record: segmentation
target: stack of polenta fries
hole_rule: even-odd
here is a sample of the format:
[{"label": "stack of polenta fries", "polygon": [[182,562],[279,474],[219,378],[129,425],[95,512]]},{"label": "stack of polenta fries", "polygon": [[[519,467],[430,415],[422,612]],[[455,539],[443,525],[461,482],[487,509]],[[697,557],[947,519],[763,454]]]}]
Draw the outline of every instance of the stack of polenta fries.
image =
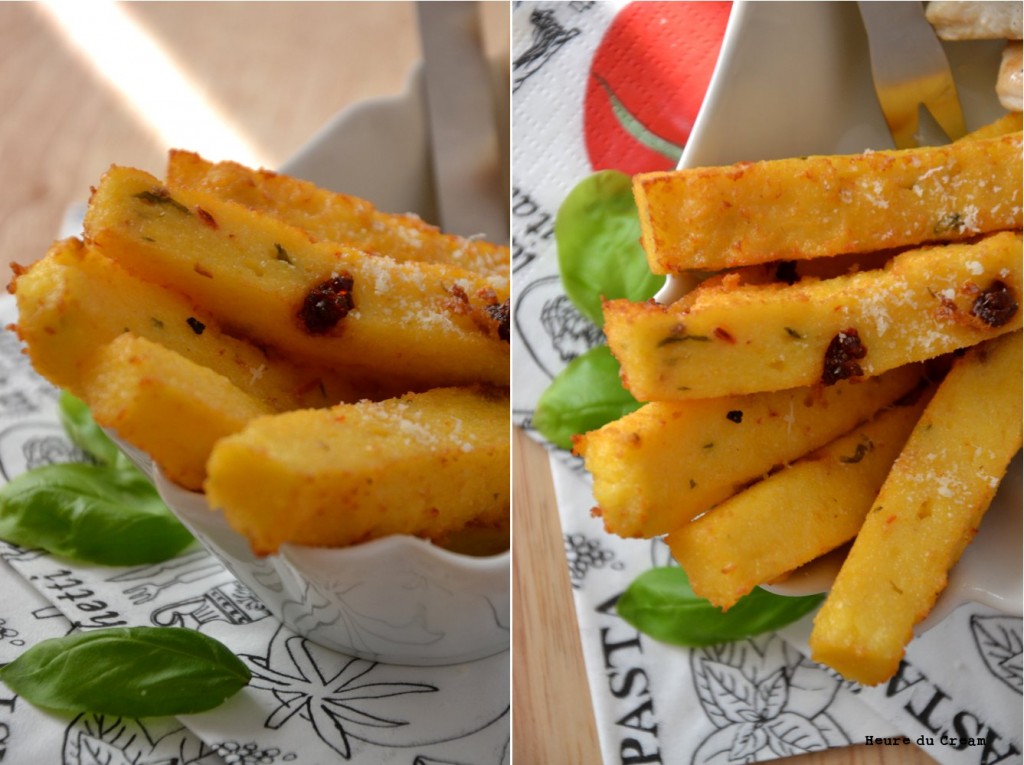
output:
[{"label": "stack of polenta fries", "polygon": [[1021,446],[1021,122],[1017,112],[949,146],[782,160],[638,175],[633,182],[650,269],[696,286],[670,305],[614,300],[603,305],[608,346],[620,362],[623,383],[644,407],[576,440],[575,447],[594,479],[595,509],[610,532],[626,537],[664,536],[696,592],[725,610],[757,585],[769,583],[852,541],[852,546],[813,626],[812,655],[853,680],[873,685],[893,676],[916,623],[925,617],[945,585],[947,575],[976,531],[1012,457]]},{"label": "stack of polenta fries", "polygon": [[399,532],[442,542],[471,528],[507,530],[509,509],[508,344],[509,248],[443,234],[414,216],[382,213],[365,201],[316,187],[304,181],[227,162],[214,164],[186,151],[170,153],[166,182],[134,168],[112,167],[92,192],[82,237],[58,241],[37,263],[16,269],[10,288],[18,302],[17,330],[38,373],[88,403],[97,422],[149,454],[172,482],[206,494],[260,555],[274,552],[285,542],[336,548]]}]

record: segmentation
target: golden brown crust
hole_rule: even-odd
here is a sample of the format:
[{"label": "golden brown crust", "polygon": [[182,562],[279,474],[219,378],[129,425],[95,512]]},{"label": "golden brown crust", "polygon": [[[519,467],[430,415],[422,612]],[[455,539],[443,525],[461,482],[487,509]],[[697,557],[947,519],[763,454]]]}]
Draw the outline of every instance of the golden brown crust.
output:
[{"label": "golden brown crust", "polygon": [[935,147],[834,156],[818,156],[636,175],[634,191],[640,214],[643,243],[653,273],[665,274],[693,269],[717,270],[742,265],[874,251],[938,241],[963,241],[982,233],[1021,228],[1021,137],[1020,133]]}]

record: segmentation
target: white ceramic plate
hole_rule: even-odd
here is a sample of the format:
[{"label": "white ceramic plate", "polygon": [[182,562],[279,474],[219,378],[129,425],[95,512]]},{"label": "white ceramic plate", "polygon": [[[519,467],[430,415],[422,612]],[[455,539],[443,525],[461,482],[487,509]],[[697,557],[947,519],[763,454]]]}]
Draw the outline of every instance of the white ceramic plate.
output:
[{"label": "white ceramic plate", "polygon": [[[873,89],[866,37],[855,2],[735,2],[714,74],[679,167],[694,167],[819,154],[854,153],[895,148]],[[1009,614],[1020,614],[1022,598],[1021,511],[1021,462],[1018,454],[976,538],[953,571],[949,583],[931,615],[918,629],[927,629],[965,601],[981,602]],[[994,89],[1003,43],[999,40],[945,43],[969,130],[974,130],[1005,114]],[[798,595],[828,590],[839,564],[833,559],[811,566],[772,590],[784,594]],[[930,116],[922,112],[921,143],[945,143]],[[680,295],[680,285],[669,282],[656,299],[669,303]]]}]

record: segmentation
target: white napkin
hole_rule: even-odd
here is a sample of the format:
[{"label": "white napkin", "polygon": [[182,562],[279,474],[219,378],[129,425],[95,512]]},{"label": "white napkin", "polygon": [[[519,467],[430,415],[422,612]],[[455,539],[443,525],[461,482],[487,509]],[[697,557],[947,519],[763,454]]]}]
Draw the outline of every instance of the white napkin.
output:
[{"label": "white napkin", "polygon": [[[0,542],[0,592],[0,660],[7,662],[41,639],[65,634],[73,627],[85,630],[108,626],[160,625],[193,628],[221,641],[248,664],[254,675],[250,684],[219,708],[202,714],[139,721],[87,715],[67,716],[42,713],[0,685],[0,762],[18,764],[132,762],[231,763],[412,763],[458,765],[501,765],[509,763],[509,652],[463,665],[427,668],[380,664],[329,651],[282,628],[255,597],[197,543],[176,559],[148,566],[116,567],[83,564]],[[5,481],[36,465],[82,459],[61,428],[56,415],[57,392],[33,372],[12,332],[0,332],[0,474]],[[13,321],[16,313],[12,297],[0,298],[0,326]]]},{"label": "white napkin", "polygon": [[[626,540],[607,534],[589,512],[594,503],[589,479],[574,457],[551,448],[551,463],[580,630],[604,759],[608,762],[693,762],[759,761],[821,748],[861,744],[901,747],[916,742],[943,765],[1022,761],[1021,617],[1006,617],[979,606],[967,606],[912,643],[900,672],[891,682],[871,689],[852,684],[805,658],[810,616],[782,632],[709,649],[689,650],[667,646],[643,636],[615,615],[614,600],[638,574],[653,565],[671,565],[671,557],[661,541]],[[621,5],[608,3],[520,3],[513,14],[513,246],[516,285],[513,405],[517,424],[533,434],[530,420],[538,396],[571,358],[602,340],[600,332],[572,309],[559,283],[552,224],[559,206],[574,185],[593,171],[584,137],[584,95],[598,46],[610,46],[610,30]],[[640,30],[652,42],[682,47],[708,31],[673,27],[668,13],[665,22]]]}]

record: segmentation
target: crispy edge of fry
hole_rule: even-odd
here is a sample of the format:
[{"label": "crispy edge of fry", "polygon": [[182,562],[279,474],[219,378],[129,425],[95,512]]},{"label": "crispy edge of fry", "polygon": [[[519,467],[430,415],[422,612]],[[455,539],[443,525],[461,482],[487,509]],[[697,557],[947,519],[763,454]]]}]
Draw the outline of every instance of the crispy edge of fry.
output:
[{"label": "crispy edge of fry", "polygon": [[1010,112],[988,124],[981,127],[969,133],[959,140],[979,140],[1019,132],[1024,128],[1024,122],[1021,111]]},{"label": "crispy edge of fry", "polygon": [[926,409],[882,487],[814,623],[810,641],[812,658],[863,684],[881,683],[893,675],[917,624],[928,614],[947,581],[947,575],[975,534],[1012,456],[1021,446],[1022,403],[1020,394],[1022,349],[1020,332],[974,347],[954,365]]},{"label": "crispy edge of fry", "polygon": [[320,240],[352,245],[369,252],[403,260],[444,263],[490,275],[508,278],[510,274],[510,248],[483,241],[445,234],[414,215],[386,213],[378,210],[368,201],[349,195],[334,192],[298,178],[263,169],[256,170],[231,161],[210,162],[193,152],[170,150],[166,174],[168,188],[202,190],[266,213],[303,230]]}]

